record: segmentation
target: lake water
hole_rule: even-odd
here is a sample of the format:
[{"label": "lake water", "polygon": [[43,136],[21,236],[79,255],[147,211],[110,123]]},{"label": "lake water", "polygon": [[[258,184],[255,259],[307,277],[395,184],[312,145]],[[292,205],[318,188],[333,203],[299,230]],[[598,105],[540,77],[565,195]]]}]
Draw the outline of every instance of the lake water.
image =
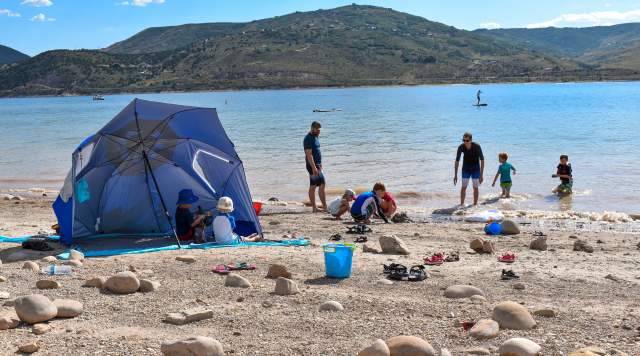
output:
[{"label": "lake water", "polygon": [[[497,154],[503,150],[509,153],[509,160],[517,169],[512,190],[516,198],[499,206],[505,209],[590,212],[614,211],[628,213],[640,213],[640,146],[638,139],[640,116],[640,82],[619,83],[454,85],[440,86],[181,93],[112,95],[95,102],[89,97],[67,97],[0,99],[0,189],[40,187],[58,189],[70,165],[70,155],[81,139],[98,130],[135,97],[186,105],[214,107],[243,160],[254,199],[266,199],[273,196],[286,200],[305,200],[308,181],[301,142],[313,119],[323,124],[321,139],[325,172],[331,193],[347,187],[368,187],[378,180],[384,181],[404,204],[429,208],[445,207],[457,204],[457,188],[452,185],[454,154],[464,131],[472,131],[475,141],[481,144],[486,158],[485,182],[480,189],[483,200],[495,196],[500,189],[489,186],[498,165]],[[561,152],[569,155],[575,178],[573,199],[561,202],[549,193],[558,181],[552,178]],[[481,108],[472,106],[479,88],[489,106]],[[313,108],[341,108],[339,112],[313,113]]]}]

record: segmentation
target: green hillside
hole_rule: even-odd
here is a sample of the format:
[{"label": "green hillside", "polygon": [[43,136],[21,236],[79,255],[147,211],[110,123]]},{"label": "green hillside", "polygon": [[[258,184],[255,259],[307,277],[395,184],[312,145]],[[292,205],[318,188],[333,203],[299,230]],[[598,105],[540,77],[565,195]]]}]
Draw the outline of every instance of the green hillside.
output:
[{"label": "green hillside", "polygon": [[592,66],[567,58],[561,59],[553,54],[524,48],[518,44],[479,32],[464,31],[419,17],[380,7],[351,5],[334,9],[302,12],[241,24],[201,24],[149,29],[102,51],[49,51],[0,72],[0,95],[79,94],[143,91],[303,87],[479,82],[488,81],[574,80],[585,79],[594,80],[636,76],[638,71],[613,69],[594,71]]},{"label": "green hillside", "polygon": [[0,65],[18,62],[25,60],[29,58],[29,56],[16,50],[6,46],[0,45]]}]

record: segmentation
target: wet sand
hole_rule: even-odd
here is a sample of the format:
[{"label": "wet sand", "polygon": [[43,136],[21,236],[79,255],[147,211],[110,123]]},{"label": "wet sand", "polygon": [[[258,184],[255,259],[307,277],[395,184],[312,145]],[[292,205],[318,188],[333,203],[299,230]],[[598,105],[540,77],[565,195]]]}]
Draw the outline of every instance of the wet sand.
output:
[{"label": "wet sand", "polygon": [[[343,280],[325,279],[322,246],[331,234],[340,233],[350,242],[353,236],[345,234],[347,224],[329,219],[325,214],[298,213],[302,207],[279,207],[281,212],[262,216],[261,220],[267,237],[277,239],[294,233],[312,240],[309,247],[228,248],[185,252],[196,257],[196,263],[188,264],[174,260],[181,251],[87,259],[83,267],[76,268],[73,276],[55,276],[63,288],[39,291],[34,283],[44,277],[21,269],[22,261],[4,262],[5,258],[17,250],[14,245],[2,244],[0,275],[9,278],[0,288],[14,297],[38,293],[54,298],[70,298],[84,302],[84,313],[77,318],[51,320],[52,331],[36,336],[23,324],[15,329],[0,331],[0,355],[14,354],[18,346],[28,341],[40,340],[42,355],[87,354],[112,355],[159,355],[161,342],[199,335],[210,336],[220,341],[229,355],[354,355],[377,338],[387,339],[397,335],[416,335],[428,341],[437,349],[446,347],[456,356],[469,348],[481,346],[495,352],[500,344],[510,337],[527,337],[542,346],[545,355],[565,355],[579,347],[597,345],[606,350],[617,349],[632,355],[640,355],[640,262],[639,235],[607,232],[576,232],[547,229],[549,250],[544,252],[529,250],[533,229],[524,225],[522,234],[512,237],[492,237],[498,253],[515,252],[519,260],[511,266],[497,262],[495,255],[478,255],[469,249],[469,240],[484,235],[481,224],[437,221],[401,224],[374,224],[368,238],[373,246],[383,234],[394,234],[402,238],[411,251],[409,256],[362,253],[361,247],[355,252],[352,278]],[[497,338],[478,342],[456,325],[457,321],[490,318],[493,305],[506,300],[520,302],[531,311],[541,307],[551,308],[559,314],[554,318],[535,317],[537,327],[527,331],[501,330]],[[23,201],[0,201],[0,235],[15,236],[49,230],[55,219],[48,199],[30,199]],[[95,276],[108,276],[134,266],[140,275],[163,284],[157,292],[120,296],[81,286],[85,280]],[[461,261],[428,268],[429,278],[422,282],[395,282],[391,285],[381,285],[382,265],[394,262],[410,265],[421,263],[424,256],[440,252],[460,251]],[[239,261],[255,262],[258,270],[239,272],[254,285],[249,290],[223,287],[224,278],[209,272],[212,265]],[[275,263],[285,264],[291,272],[302,293],[287,297],[273,295],[275,281],[264,278],[269,265]],[[165,313],[176,312],[193,306],[206,306],[214,311],[214,318],[181,326],[162,323]],[[470,284],[482,289],[488,298],[485,303],[475,304],[468,299],[446,299],[442,290],[453,284]],[[338,313],[318,312],[318,305],[328,300],[339,301],[346,310]],[[574,252],[572,234],[596,247],[594,253]],[[522,275],[519,281],[500,281],[500,270],[507,267]],[[513,289],[515,283],[524,283],[525,290]],[[0,315],[10,311],[11,307],[0,307]],[[31,257],[38,262],[41,255]]]}]

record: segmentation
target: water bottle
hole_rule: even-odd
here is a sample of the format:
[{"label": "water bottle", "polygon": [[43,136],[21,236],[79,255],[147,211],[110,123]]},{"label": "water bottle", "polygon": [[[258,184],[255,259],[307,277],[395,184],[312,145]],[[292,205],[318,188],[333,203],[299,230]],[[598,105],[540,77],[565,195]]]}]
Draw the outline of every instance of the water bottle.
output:
[{"label": "water bottle", "polygon": [[42,273],[50,275],[70,275],[72,274],[72,270],[71,266],[61,266],[51,265],[42,268]]}]

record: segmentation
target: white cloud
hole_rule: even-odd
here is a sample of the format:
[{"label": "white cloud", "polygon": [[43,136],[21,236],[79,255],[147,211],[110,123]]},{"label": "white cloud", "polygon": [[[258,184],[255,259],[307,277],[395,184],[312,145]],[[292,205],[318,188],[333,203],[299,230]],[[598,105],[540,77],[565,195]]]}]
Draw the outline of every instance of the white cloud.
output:
[{"label": "white cloud", "polygon": [[165,0],[132,0],[130,1],[124,1],[116,2],[116,5],[121,5],[126,6],[128,5],[140,7],[144,7],[150,4],[161,4],[165,3]]},{"label": "white cloud", "polygon": [[486,22],[480,24],[480,27],[486,29],[497,29],[502,27],[500,23],[494,22]]},{"label": "white cloud", "polygon": [[53,5],[53,2],[50,0],[24,0],[20,3],[23,5],[26,5],[36,7],[48,7]]},{"label": "white cloud", "polygon": [[639,10],[623,11],[604,11],[587,13],[569,14],[564,14],[550,20],[538,23],[533,23],[526,26],[528,28],[561,27],[576,26],[604,26],[618,24],[628,22],[640,21],[640,8]]},{"label": "white cloud", "polygon": [[8,9],[0,9],[0,15],[5,15],[9,17],[21,17],[21,15],[20,13],[14,12]]},{"label": "white cloud", "polygon": [[52,22],[57,20],[54,18],[47,17],[45,14],[41,13],[40,14],[33,16],[30,20],[30,21],[37,22]]}]

